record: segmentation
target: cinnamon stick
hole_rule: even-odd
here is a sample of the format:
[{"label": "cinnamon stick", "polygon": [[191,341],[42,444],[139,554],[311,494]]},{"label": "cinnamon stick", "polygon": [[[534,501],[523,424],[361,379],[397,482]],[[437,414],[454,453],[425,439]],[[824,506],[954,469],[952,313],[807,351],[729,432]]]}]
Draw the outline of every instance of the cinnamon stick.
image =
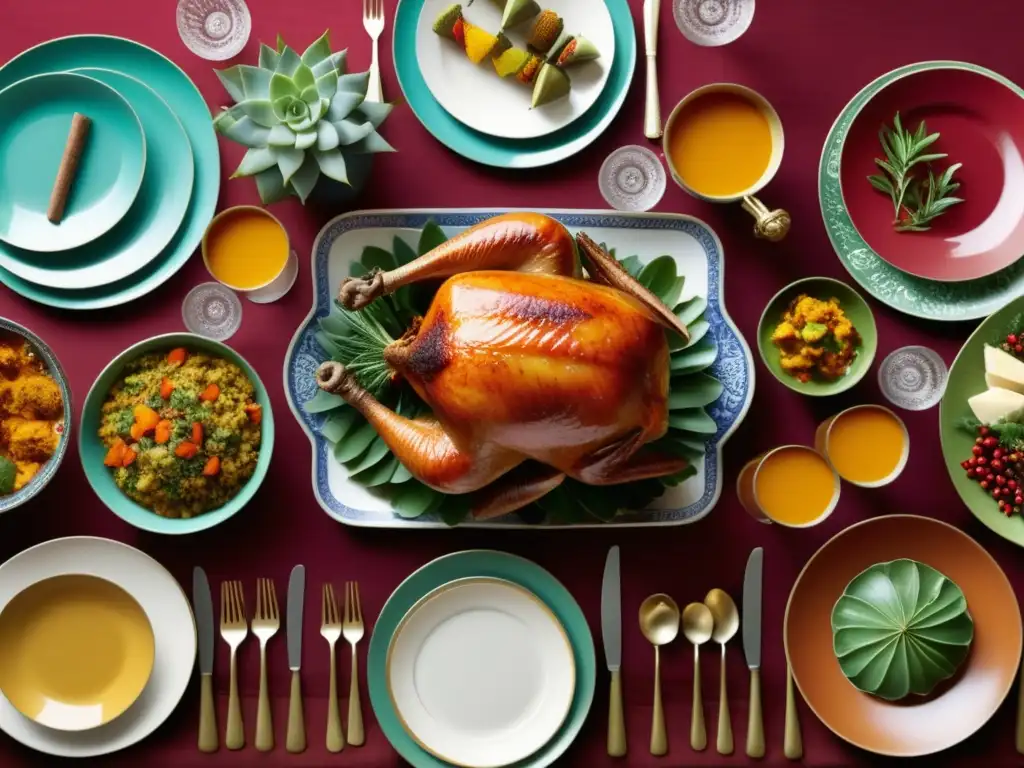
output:
[{"label": "cinnamon stick", "polygon": [[67,141],[52,192],[47,213],[47,217],[49,221],[56,224],[60,222],[63,217],[66,205],[86,142],[91,122],[90,118],[79,113],[74,113]]}]

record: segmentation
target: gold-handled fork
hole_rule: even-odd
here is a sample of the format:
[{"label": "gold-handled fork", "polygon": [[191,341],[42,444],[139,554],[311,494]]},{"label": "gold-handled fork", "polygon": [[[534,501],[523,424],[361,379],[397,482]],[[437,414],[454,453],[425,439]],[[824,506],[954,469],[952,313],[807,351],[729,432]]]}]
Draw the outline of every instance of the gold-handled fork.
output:
[{"label": "gold-handled fork", "polygon": [[346,582],[345,611],[343,626],[343,637],[350,644],[352,652],[351,663],[351,675],[348,717],[348,743],[354,746],[360,746],[365,742],[358,681],[358,665],[357,644],[364,636],[364,626],[360,600],[358,582]]},{"label": "gold-handled fork", "polygon": [[338,704],[336,673],[336,658],[335,647],[342,634],[342,625],[338,605],[333,587],[330,583],[323,584],[321,635],[327,640],[330,650],[330,668],[328,714],[326,744],[328,751],[336,753],[342,751],[345,745]]},{"label": "gold-handled fork", "polygon": [[255,615],[251,624],[252,633],[258,638],[260,645],[260,675],[255,744],[256,748],[261,751],[271,751],[274,746],[274,738],[267,678],[266,655],[266,646],[268,641],[280,629],[280,618],[274,582],[267,578],[257,578],[257,586]]},{"label": "gold-handled fork", "polygon": [[369,102],[383,102],[378,53],[378,40],[384,29],[384,21],[383,0],[363,0],[363,24],[365,30],[372,42],[372,56],[369,71],[369,80],[365,100]]},{"label": "gold-handled fork", "polygon": [[238,647],[248,634],[242,583],[238,580],[222,582],[221,599],[221,636],[230,648],[230,677],[229,700],[225,740],[225,747],[234,750],[241,749],[245,742],[243,722],[238,691],[236,657]]}]

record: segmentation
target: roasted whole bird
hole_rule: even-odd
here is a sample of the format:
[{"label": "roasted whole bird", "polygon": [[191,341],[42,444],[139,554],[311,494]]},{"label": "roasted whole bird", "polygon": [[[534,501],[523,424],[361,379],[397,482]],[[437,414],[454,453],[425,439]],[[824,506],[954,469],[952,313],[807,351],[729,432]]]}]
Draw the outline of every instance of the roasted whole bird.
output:
[{"label": "roasted whole bird", "polygon": [[[574,240],[563,224],[537,213],[513,213],[483,221],[399,269],[343,280],[337,300],[348,310],[357,310],[411,282],[444,279],[424,317],[384,351],[384,359],[430,407],[433,416],[409,420],[379,403],[340,362],[323,362],[316,375],[320,389],[337,394],[363,414],[413,476],[441,493],[472,494],[472,513],[477,520],[508,513],[535,501],[569,477],[592,485],[609,485],[674,474],[687,466],[686,459],[658,453],[644,446],[665,434],[668,424],[669,350],[666,331],[687,337],[687,329],[670,309],[626,272],[613,257],[582,232]],[[577,252],[584,258],[589,280],[583,279]]]}]

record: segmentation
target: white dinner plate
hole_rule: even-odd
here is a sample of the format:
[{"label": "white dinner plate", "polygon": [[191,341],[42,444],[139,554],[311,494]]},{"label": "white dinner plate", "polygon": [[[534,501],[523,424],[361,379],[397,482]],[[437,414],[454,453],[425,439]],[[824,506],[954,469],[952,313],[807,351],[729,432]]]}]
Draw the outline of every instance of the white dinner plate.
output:
[{"label": "white dinner plate", "polygon": [[152,674],[141,695],[124,713],[109,723],[86,731],[64,732],[48,728],[23,717],[6,698],[0,695],[0,728],[12,738],[37,751],[61,757],[93,757],[111,753],[134,744],[150,734],[165,721],[178,704],[190,680],[194,668],[197,644],[195,624],[189,602],[175,578],[160,563],[138,550],[113,540],[91,537],[70,537],[48,541],[23,551],[0,566],[0,610],[16,595],[41,580],[64,574],[92,575],[120,586],[142,607],[152,627],[155,640],[155,657]]},{"label": "white dinner plate", "polygon": [[556,733],[567,716],[575,691],[575,666],[572,648],[564,629],[549,607],[525,588],[507,581],[484,577],[455,580],[426,595],[406,615],[391,638],[386,663],[389,691],[397,713],[410,736],[426,751],[454,765],[470,768],[496,768],[522,760],[544,746]]},{"label": "white dinner plate", "polygon": [[[461,47],[451,39],[438,36],[432,28],[437,17],[451,4],[451,0],[423,0],[416,36],[417,60],[427,86],[438,103],[457,120],[473,129],[493,136],[514,139],[525,139],[546,135],[562,128],[584,114],[598,98],[607,81],[615,53],[614,31],[611,18],[604,0],[546,0],[541,6],[559,13],[569,34],[582,35],[594,43],[601,55],[598,59],[565,68],[573,86],[568,97],[531,110],[532,87],[519,82],[512,76],[503,79],[498,76],[489,58],[476,65],[472,64]],[[470,7],[463,6],[464,17],[471,23],[495,35],[500,28],[502,10],[491,0],[479,0]],[[514,46],[525,49],[532,22],[528,21],[506,32]]]}]

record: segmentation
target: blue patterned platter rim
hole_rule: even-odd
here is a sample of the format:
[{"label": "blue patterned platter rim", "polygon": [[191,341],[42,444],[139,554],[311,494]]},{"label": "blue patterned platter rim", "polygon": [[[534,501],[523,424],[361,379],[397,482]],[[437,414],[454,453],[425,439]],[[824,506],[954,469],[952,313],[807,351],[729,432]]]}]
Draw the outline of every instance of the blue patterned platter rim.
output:
[{"label": "blue patterned platter rim", "polygon": [[850,126],[864,104],[886,85],[909,74],[932,69],[964,69],[990,77],[1024,97],[1024,89],[995,72],[970,63],[954,61],[927,61],[904,66],[882,75],[863,88],[845,105],[829,132],[823,147],[819,168],[819,201],[826,230],[839,260],[857,283],[874,298],[895,310],[919,318],[943,321],[964,321],[987,317],[1011,300],[1024,293],[1024,258],[1000,271],[986,277],[962,282],[948,282],[929,280],[904,273],[886,262],[870,248],[857,231],[844,204],[839,179],[839,164],[843,146]]},{"label": "blue patterned platter rim", "polygon": [[[690,235],[704,251],[707,264],[707,307],[704,314],[719,352],[709,372],[725,386],[720,397],[707,408],[719,428],[709,441],[704,463],[704,493],[697,501],[678,509],[651,508],[623,515],[612,522],[574,525],[526,524],[516,514],[480,523],[463,523],[462,527],[534,528],[675,525],[694,522],[709,513],[720,497],[723,485],[722,447],[746,415],[754,394],[754,363],[749,347],[725,309],[723,277],[724,252],[721,242],[712,229],[701,220],[685,215],[574,210],[545,210],[571,229],[644,229],[673,231]],[[328,482],[328,467],[333,458],[330,444],[319,433],[325,415],[307,413],[302,406],[316,394],[315,371],[325,356],[315,339],[319,320],[330,313],[335,287],[328,282],[328,259],[334,241],[349,231],[375,228],[420,230],[430,219],[443,228],[463,229],[488,218],[517,209],[452,209],[442,210],[394,210],[361,211],[340,215],[326,224],[317,237],[312,250],[313,306],[291,340],[284,360],[284,387],[289,407],[313,445],[312,480],[315,497],[327,513],[342,523],[366,527],[393,527],[448,528],[436,513],[412,519],[355,509],[333,495]]]},{"label": "blue patterned platter rim", "polygon": [[23,326],[11,320],[0,317],[0,333],[10,333],[25,339],[32,349],[45,365],[48,373],[59,385],[64,406],[63,420],[58,427],[61,433],[56,451],[37,473],[28,484],[15,493],[0,497],[0,513],[7,512],[23,504],[38,494],[54,477],[66,453],[71,432],[72,402],[70,387],[65,373],[52,349],[38,336]]}]

